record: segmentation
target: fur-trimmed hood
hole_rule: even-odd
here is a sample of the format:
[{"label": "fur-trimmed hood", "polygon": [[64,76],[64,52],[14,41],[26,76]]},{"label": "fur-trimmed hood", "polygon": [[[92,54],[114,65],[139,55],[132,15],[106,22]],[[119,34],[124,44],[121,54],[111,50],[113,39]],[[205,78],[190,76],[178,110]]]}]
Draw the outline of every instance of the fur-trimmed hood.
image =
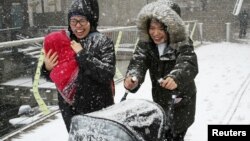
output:
[{"label": "fur-trimmed hood", "polygon": [[165,31],[170,34],[169,35],[170,40],[170,44],[173,44],[187,40],[187,36],[185,28],[185,25],[183,21],[178,14],[169,7],[169,3],[163,1],[159,1],[157,2],[153,2],[143,7],[139,13],[137,17],[137,26],[139,30],[140,34],[140,39],[146,41],[147,41],[150,39],[148,33],[148,29],[147,24],[150,19],[154,18],[158,20],[163,23],[166,26]]}]

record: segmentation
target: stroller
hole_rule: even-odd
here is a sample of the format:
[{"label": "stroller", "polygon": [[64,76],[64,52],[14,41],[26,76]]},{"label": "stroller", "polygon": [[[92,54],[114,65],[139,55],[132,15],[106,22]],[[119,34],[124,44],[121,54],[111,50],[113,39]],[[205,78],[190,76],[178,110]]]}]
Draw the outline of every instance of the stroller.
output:
[{"label": "stroller", "polygon": [[168,124],[164,110],[157,104],[153,102],[146,100],[127,100],[109,107],[105,109],[84,115],[77,115],[72,118],[71,129],[69,135],[69,141],[164,141],[164,132],[166,129]]}]

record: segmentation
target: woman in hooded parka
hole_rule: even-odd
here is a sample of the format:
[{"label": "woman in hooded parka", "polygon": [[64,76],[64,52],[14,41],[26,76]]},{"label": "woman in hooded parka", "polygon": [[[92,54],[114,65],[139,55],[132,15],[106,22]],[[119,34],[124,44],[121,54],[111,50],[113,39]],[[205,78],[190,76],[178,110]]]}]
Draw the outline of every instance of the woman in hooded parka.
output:
[{"label": "woman in hooded parka", "polygon": [[[59,93],[58,95],[59,107],[61,111],[66,127],[69,133],[70,127],[71,119],[74,115],[83,114],[99,110],[108,106],[114,104],[113,95],[114,90],[113,83],[113,78],[115,74],[115,58],[114,45],[111,39],[107,37],[103,34],[97,31],[98,20],[99,16],[99,12],[97,0],[73,0],[70,8],[68,14],[68,20],[69,26],[68,28],[70,40],[72,40],[70,47],[75,51],[76,55],[75,59],[79,67],[79,71],[76,82],[77,86],[75,95],[74,96],[74,103],[67,103]],[[57,65],[58,57],[57,52],[51,53],[54,51],[49,51],[45,55],[45,61],[42,73],[48,78],[51,70]]]},{"label": "woman in hooded parka", "polygon": [[[196,100],[196,88],[194,80],[198,72],[198,67],[197,58],[193,47],[192,42],[186,34],[185,30],[184,23],[177,13],[172,10],[167,3],[161,1],[157,2],[153,2],[143,7],[139,13],[137,19],[137,26],[140,32],[140,40],[130,61],[124,82],[124,87],[131,92],[135,93],[140,87],[144,80],[146,72],[148,69],[152,83],[152,93],[153,101],[162,106],[165,111],[168,120],[167,121],[166,139],[172,141],[183,141],[187,130],[191,126],[194,121]],[[172,95],[176,95],[176,99],[172,99]],[[135,76],[137,80],[131,78]]]}]

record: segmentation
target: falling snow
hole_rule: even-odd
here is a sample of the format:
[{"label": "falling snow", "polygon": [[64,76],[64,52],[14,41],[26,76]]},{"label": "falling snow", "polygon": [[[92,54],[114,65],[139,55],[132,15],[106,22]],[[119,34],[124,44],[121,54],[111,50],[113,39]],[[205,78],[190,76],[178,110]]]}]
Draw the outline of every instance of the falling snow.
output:
[{"label": "falling snow", "polygon": [[[189,129],[186,135],[185,139],[189,141],[205,141],[207,138],[207,124],[250,124],[250,113],[245,111],[250,111],[250,106],[249,102],[250,96],[250,70],[249,72],[250,64],[250,48],[249,44],[223,43],[209,43],[207,44],[195,49],[198,57],[199,69],[199,73],[195,80],[197,85],[197,100],[196,119],[193,125]],[[32,141],[35,137],[37,141],[41,140],[52,141],[57,140],[64,141],[68,141],[68,135],[62,119],[61,115],[57,114],[55,119],[41,126],[36,128],[31,132],[22,134],[18,139],[13,139],[13,141]],[[146,79],[139,91],[135,94],[129,94],[127,99],[142,99],[153,100],[150,94],[151,88],[151,84],[148,73]],[[115,102],[118,104],[125,91],[122,83],[116,85],[116,91]]]}]

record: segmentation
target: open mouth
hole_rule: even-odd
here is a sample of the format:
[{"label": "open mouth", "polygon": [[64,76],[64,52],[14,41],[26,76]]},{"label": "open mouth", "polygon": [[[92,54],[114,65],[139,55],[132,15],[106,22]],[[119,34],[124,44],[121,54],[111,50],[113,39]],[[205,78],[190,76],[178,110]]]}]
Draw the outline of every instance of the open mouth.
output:
[{"label": "open mouth", "polygon": [[85,30],[75,30],[74,32],[76,36],[80,37],[84,36],[85,32]]},{"label": "open mouth", "polygon": [[84,30],[75,30],[76,33],[84,33]]},{"label": "open mouth", "polygon": [[161,42],[162,40],[162,38],[160,38],[156,37],[158,38],[154,38],[152,39],[156,42]]}]

